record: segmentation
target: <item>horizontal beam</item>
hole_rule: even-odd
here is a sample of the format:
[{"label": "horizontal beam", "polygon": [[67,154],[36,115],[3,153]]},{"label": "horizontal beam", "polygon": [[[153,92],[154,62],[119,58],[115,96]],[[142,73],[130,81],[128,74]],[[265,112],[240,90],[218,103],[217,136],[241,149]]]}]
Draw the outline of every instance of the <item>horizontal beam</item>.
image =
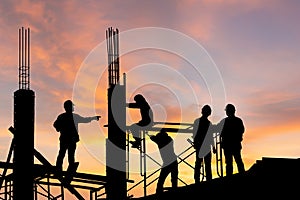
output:
[{"label": "horizontal beam", "polygon": [[166,127],[152,127],[150,128],[145,129],[143,130],[154,132],[158,132],[163,128],[166,132],[177,133],[193,133],[193,130],[191,129],[176,128]]},{"label": "horizontal beam", "polygon": [[4,168],[9,169],[13,169],[13,163],[9,163],[0,161],[0,168],[6,169]]},{"label": "horizontal beam", "polygon": [[[107,177],[105,176],[93,174],[90,174],[77,172],[76,173],[74,176],[74,178],[75,178],[82,181],[82,182],[85,180],[92,181],[105,182],[107,181]],[[54,174],[55,176],[56,168],[53,166],[50,167],[48,166],[37,164],[35,164],[35,171],[40,177],[41,178],[47,178],[49,174]],[[66,175],[67,173],[67,171],[62,171],[62,175]]]},{"label": "horizontal beam", "polygon": [[153,122],[154,125],[160,124],[161,125],[176,125],[187,126],[191,126],[192,128],[193,124],[192,123],[188,123],[174,122]]},{"label": "horizontal beam", "polygon": [[[163,129],[167,132],[176,133],[188,133],[192,134],[193,133],[193,129],[189,128],[180,128],[164,127],[156,127],[152,126],[154,127],[147,127],[140,130],[144,130],[150,132],[158,132],[162,129]],[[127,130],[130,130],[130,126],[127,126]]]},{"label": "horizontal beam", "polygon": [[[72,187],[78,189],[92,190],[95,191],[99,189],[99,190],[103,187],[91,187],[84,185],[71,184]],[[61,187],[61,183],[53,182],[42,181],[38,181],[36,184],[46,185],[55,186]]]},{"label": "horizontal beam", "polygon": [[[163,129],[167,132],[176,133],[193,133],[193,124],[191,123],[173,122],[153,122],[153,126],[149,127],[141,127],[141,131],[142,130],[153,132],[158,132],[162,129]],[[126,130],[130,130],[131,126],[129,125],[125,127],[128,129]],[[104,125],[104,127],[107,127],[107,125]]]}]

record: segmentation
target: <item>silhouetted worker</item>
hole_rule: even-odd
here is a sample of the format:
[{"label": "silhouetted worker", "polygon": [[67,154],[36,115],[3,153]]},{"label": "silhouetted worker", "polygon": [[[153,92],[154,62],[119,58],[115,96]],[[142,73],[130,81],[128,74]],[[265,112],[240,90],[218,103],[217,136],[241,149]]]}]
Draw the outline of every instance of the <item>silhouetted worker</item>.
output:
[{"label": "silhouetted worker", "polygon": [[165,130],[166,129],[161,129],[161,131],[155,135],[154,136],[150,136],[150,139],[155,142],[158,146],[163,163],[158,180],[156,189],[156,193],[159,197],[160,195],[163,191],[163,185],[168,174],[171,174],[171,179],[172,187],[173,189],[177,188],[178,183],[178,166],[177,157],[174,151],[174,144],[173,139],[169,136]]},{"label": "silhouetted worker", "polygon": [[127,107],[131,108],[135,108],[140,109],[141,120],[138,122],[130,126],[130,130],[132,134],[135,141],[131,142],[133,148],[139,148],[141,144],[141,140],[140,133],[141,128],[151,127],[153,124],[153,112],[151,108],[146,100],[141,94],[137,94],[134,98],[135,103],[127,103]]},{"label": "silhouetted worker", "polygon": [[78,126],[79,123],[88,123],[92,121],[92,120],[96,120],[98,121],[101,116],[85,117],[80,116],[79,114],[73,113],[74,111],[74,105],[72,101],[71,100],[67,100],[64,102],[64,106],[65,112],[59,115],[53,124],[53,125],[57,132],[60,132],[60,138],[59,136],[60,143],[60,147],[56,162],[56,165],[59,170],[62,170],[63,160],[67,150],[68,152],[68,158],[69,166],[72,166],[75,162],[75,157],[76,143],[79,141]]},{"label": "silhouetted worker", "polygon": [[243,122],[241,118],[235,116],[235,112],[236,110],[234,105],[232,104],[227,104],[225,109],[227,117],[221,120],[217,125],[221,138],[221,148],[223,148],[224,152],[226,168],[226,176],[234,174],[233,173],[233,157],[237,165],[238,171],[240,173],[241,173],[245,171],[244,164],[241,155],[242,144],[243,136],[245,129]]},{"label": "silhouetted worker", "polygon": [[194,147],[196,151],[196,156],[194,172],[194,177],[195,183],[199,183],[200,181],[200,173],[201,165],[204,159],[205,174],[206,180],[212,180],[212,175],[211,162],[212,156],[211,152],[212,148],[214,153],[215,152],[213,144],[213,133],[210,129],[212,126],[212,124],[208,118],[211,114],[211,107],[208,105],[204,105],[201,110],[202,116],[196,119],[193,124],[193,140]]}]

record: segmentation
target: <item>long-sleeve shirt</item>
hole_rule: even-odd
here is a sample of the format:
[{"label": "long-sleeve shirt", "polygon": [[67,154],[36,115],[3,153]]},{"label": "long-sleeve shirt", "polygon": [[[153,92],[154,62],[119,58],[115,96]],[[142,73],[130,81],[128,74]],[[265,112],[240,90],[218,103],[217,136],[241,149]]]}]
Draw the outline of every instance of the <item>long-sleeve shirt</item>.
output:
[{"label": "long-sleeve shirt", "polygon": [[77,142],[79,141],[78,126],[79,123],[88,123],[92,121],[96,117],[83,117],[78,114],[74,113],[69,113],[65,112],[65,113],[60,114],[55,121],[53,125],[58,133],[59,131],[60,133],[60,141],[63,142],[69,143],[73,142]]},{"label": "long-sleeve shirt", "polygon": [[130,108],[135,108],[140,109],[141,120],[138,123],[138,125],[143,126],[151,125],[153,121],[153,112],[151,108],[147,102],[143,103],[129,103],[128,106]]},{"label": "long-sleeve shirt", "polygon": [[223,119],[217,124],[218,129],[222,131],[220,131],[221,140],[221,144],[222,148],[227,149],[225,148],[229,149],[238,150],[242,148],[241,143],[243,139],[243,135],[245,131],[245,128],[242,119],[241,119],[238,117],[234,116],[230,116]]},{"label": "long-sleeve shirt", "polygon": [[163,166],[166,166],[170,164],[175,161],[177,161],[177,157],[174,150],[174,144],[173,140],[170,136],[165,133],[158,133],[157,135],[153,136],[150,137],[151,140],[157,144],[160,152],[161,157],[163,161]]},{"label": "long-sleeve shirt", "polygon": [[[213,131],[211,130],[212,126],[212,124],[208,119],[204,117],[200,117],[195,120],[193,124],[193,134],[194,146],[198,154],[199,153],[201,155],[205,155],[210,152],[214,142],[213,141]],[[201,153],[200,151],[201,149]]]}]

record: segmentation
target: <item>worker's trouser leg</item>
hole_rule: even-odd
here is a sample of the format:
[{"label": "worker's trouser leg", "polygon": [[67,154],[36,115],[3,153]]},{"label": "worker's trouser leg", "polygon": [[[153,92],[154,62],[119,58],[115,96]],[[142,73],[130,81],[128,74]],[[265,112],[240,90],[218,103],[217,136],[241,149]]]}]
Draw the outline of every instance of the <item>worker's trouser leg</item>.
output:
[{"label": "worker's trouser leg", "polygon": [[70,166],[73,165],[74,165],[75,161],[75,157],[76,143],[73,143],[69,145],[68,152],[68,161]]}]

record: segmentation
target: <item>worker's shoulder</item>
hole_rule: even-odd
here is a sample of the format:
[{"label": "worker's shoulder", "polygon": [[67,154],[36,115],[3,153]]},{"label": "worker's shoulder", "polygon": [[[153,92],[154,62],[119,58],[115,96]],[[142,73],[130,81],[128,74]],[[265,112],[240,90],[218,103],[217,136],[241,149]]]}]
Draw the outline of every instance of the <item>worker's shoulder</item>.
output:
[{"label": "worker's shoulder", "polygon": [[237,121],[241,121],[242,123],[243,119],[242,118],[238,116],[234,116],[234,119]]},{"label": "worker's shoulder", "polygon": [[168,134],[167,139],[169,142],[173,141],[173,138],[169,135]]},{"label": "worker's shoulder", "polygon": [[199,122],[201,118],[202,117],[199,117],[195,119],[193,123],[195,124],[199,123]]},{"label": "worker's shoulder", "polygon": [[80,114],[76,113],[72,113],[72,116],[75,117],[82,117]]},{"label": "worker's shoulder", "polygon": [[69,113],[65,112],[60,114],[59,114],[57,118],[57,119],[64,120],[76,117],[80,117],[81,116],[75,113]]},{"label": "worker's shoulder", "polygon": [[57,119],[60,119],[64,117],[65,115],[65,113],[60,113],[57,117]]}]

